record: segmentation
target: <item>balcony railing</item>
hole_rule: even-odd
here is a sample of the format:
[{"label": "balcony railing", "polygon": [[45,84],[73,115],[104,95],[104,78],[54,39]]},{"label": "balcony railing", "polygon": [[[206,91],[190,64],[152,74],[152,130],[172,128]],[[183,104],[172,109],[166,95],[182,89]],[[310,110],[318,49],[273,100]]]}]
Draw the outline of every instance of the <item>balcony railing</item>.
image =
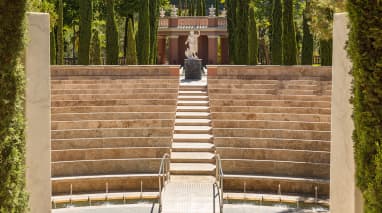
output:
[{"label": "balcony railing", "polygon": [[193,17],[182,16],[178,17],[170,17],[160,18],[159,23],[159,30],[170,29],[168,28],[177,29],[183,29],[187,30],[192,29],[198,29],[217,28],[226,29],[227,27],[227,19],[224,17]]}]

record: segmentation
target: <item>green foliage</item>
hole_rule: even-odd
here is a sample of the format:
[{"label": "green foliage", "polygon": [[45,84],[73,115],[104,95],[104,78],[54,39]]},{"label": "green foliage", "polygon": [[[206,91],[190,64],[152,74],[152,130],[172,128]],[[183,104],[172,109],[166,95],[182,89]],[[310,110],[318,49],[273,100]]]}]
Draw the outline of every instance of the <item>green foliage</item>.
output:
[{"label": "green foliage", "polygon": [[158,21],[160,4],[159,0],[151,0],[149,1],[150,19],[150,62],[148,63],[155,64],[156,64],[157,60],[157,39]]},{"label": "green foliage", "polygon": [[332,39],[328,40],[322,40],[324,39],[320,40],[320,51],[321,65],[324,66],[331,66],[332,64]]},{"label": "green foliage", "polygon": [[114,0],[106,0],[107,13],[106,24],[106,64],[111,65],[118,65],[119,47],[118,33],[115,19],[114,10]]},{"label": "green foliage", "polygon": [[56,41],[55,32],[53,31],[51,32],[50,33],[50,61],[51,59],[50,63],[53,65],[57,64],[56,57]]},{"label": "green foliage", "polygon": [[255,17],[254,9],[250,7],[249,12],[249,19],[248,38],[248,64],[251,65],[257,65],[258,61],[258,42],[257,27]]},{"label": "green foliage", "polygon": [[282,63],[282,7],[281,0],[273,0],[272,17],[272,36],[271,40],[272,50],[271,52],[272,64],[277,65],[283,64]]},{"label": "green foliage", "polygon": [[56,55],[57,60],[57,64],[61,65],[63,64],[64,50],[63,30],[63,0],[58,0],[58,6],[57,11],[58,15],[57,26],[57,57]]},{"label": "green foliage", "polygon": [[80,0],[79,3],[80,20],[79,29],[79,53],[78,51],[79,57],[78,64],[84,65],[88,65],[89,63],[89,56],[91,35],[92,21],[92,0]]},{"label": "green foliage", "polygon": [[348,0],[347,7],[349,12],[350,24],[350,31],[348,45],[348,53],[353,63],[352,75],[354,76],[353,87],[353,100],[354,110],[353,117],[355,128],[353,136],[355,151],[356,172],[357,184],[363,194],[365,204],[364,207],[364,212],[371,213],[378,213],[382,212],[382,122],[382,83],[382,28],[381,24],[382,10],[382,2],[374,1],[370,1]]},{"label": "green foliage", "polygon": [[233,64],[235,61],[235,39],[236,33],[235,29],[236,25],[236,0],[226,0],[227,16],[227,29],[229,37],[229,59],[231,64]]},{"label": "green foliage", "polygon": [[91,64],[96,65],[100,65],[101,63],[101,49],[99,35],[98,30],[93,30],[92,40],[91,45],[90,56]]},{"label": "green foliage", "polygon": [[297,49],[296,38],[295,27],[293,17],[293,10],[294,12],[293,5],[293,0],[284,0],[283,3],[283,18],[282,23],[283,21],[282,34],[282,51],[283,65],[296,65],[297,63]]},{"label": "green foliage", "polygon": [[236,24],[237,22],[235,29],[235,39],[234,48],[235,54],[234,63],[237,64],[244,65],[248,63],[248,23],[249,19],[248,18],[249,4],[248,0],[238,0],[237,3]]},{"label": "green foliage", "polygon": [[306,3],[306,9],[304,10],[303,21],[303,38],[301,62],[302,65],[312,65],[313,61],[313,47],[314,43],[313,36],[311,32],[309,26],[310,21],[311,23],[310,8],[310,3],[308,0]]},{"label": "green foliage", "polygon": [[127,52],[126,63],[130,65],[136,65],[137,63],[137,59],[136,44],[134,32],[132,20],[130,18],[128,21],[128,44],[129,44],[127,48]]},{"label": "green foliage", "polygon": [[141,3],[141,7],[139,13],[139,21],[137,37],[138,37],[137,42],[137,50],[138,60],[139,64],[144,64],[142,65],[150,64],[150,35],[149,4],[149,0],[143,0]]},{"label": "green foliage", "polygon": [[0,47],[0,142],[0,213],[22,213],[27,211],[28,205],[28,197],[25,188],[25,121],[24,117],[25,77],[24,70],[21,65],[24,43],[24,20],[26,8],[26,0],[16,0],[8,1],[2,0],[0,3],[0,39],[1,37]]}]

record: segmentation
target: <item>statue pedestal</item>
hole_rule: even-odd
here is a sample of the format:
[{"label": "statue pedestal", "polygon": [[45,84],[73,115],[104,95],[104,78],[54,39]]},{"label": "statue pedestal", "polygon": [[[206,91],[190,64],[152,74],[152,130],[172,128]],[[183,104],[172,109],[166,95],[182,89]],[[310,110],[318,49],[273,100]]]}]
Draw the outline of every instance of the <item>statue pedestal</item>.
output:
[{"label": "statue pedestal", "polygon": [[202,71],[202,59],[185,59],[184,67],[185,71],[185,79],[188,80],[199,80],[201,79]]}]

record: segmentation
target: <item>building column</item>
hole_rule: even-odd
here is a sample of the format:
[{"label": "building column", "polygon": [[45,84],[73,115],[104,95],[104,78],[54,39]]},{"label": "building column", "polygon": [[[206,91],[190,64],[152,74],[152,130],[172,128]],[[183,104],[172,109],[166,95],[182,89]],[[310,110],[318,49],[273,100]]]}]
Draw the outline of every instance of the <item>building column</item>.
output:
[{"label": "building column", "polygon": [[330,212],[335,213],[363,213],[363,202],[361,192],[357,187],[355,177],[354,144],[352,137],[354,128],[354,124],[352,119],[353,107],[349,101],[351,97],[351,92],[353,77],[349,75],[352,65],[345,48],[348,37],[348,21],[347,14],[335,14],[334,19],[333,44],[332,92],[332,99],[331,136],[332,140],[331,144],[330,163]]},{"label": "building column", "polygon": [[208,38],[208,64],[212,64],[216,65],[218,57],[217,58],[218,52],[218,36],[214,35],[209,35]]},{"label": "building column", "polygon": [[169,64],[179,64],[179,55],[178,51],[179,47],[178,40],[179,40],[179,36],[176,36],[172,35],[170,36],[169,37]]},{"label": "building column", "polygon": [[229,64],[229,42],[228,37],[223,36],[220,38],[221,46],[221,63],[224,64]]},{"label": "building column", "polygon": [[160,64],[165,64],[166,62],[166,37],[162,36],[158,36],[157,39],[158,59],[157,63]]},{"label": "building column", "polygon": [[49,14],[43,13],[27,13],[27,19],[28,27],[25,63],[26,81],[26,98],[25,102],[26,128],[26,187],[29,194],[29,201],[30,213],[47,213],[51,212],[51,155],[51,134],[50,107],[51,103],[50,96],[50,39]]}]

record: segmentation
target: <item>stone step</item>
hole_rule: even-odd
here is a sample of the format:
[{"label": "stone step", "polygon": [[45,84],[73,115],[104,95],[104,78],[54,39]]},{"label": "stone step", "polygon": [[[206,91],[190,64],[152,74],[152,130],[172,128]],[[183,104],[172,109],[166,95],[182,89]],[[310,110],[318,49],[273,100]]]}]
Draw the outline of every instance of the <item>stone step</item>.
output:
[{"label": "stone step", "polygon": [[160,165],[161,158],[138,158],[134,159],[109,159],[95,160],[73,161],[68,161],[52,162],[52,177],[82,176],[97,175],[127,174],[136,173],[154,173],[158,174],[158,169]]},{"label": "stone step", "polygon": [[236,90],[243,89],[249,90],[256,89],[278,89],[279,87],[279,83],[260,84],[245,84],[247,83],[239,84],[221,84],[209,83],[208,87],[208,91],[221,89],[225,90],[226,89],[238,89]]},{"label": "stone step", "polygon": [[176,108],[175,106],[165,105],[119,105],[115,106],[77,106],[71,107],[73,106],[63,107],[52,107],[51,110],[52,113],[79,113],[100,112],[175,112]]},{"label": "stone step", "polygon": [[101,79],[83,79],[63,80],[51,80],[52,84],[60,83],[69,84],[111,84],[109,83],[116,84],[118,83],[123,84],[132,84],[130,83],[137,84],[153,84],[157,83],[166,84],[172,83],[175,84],[179,84],[179,81],[176,79],[159,79],[155,77],[152,77],[146,76],[146,78],[140,79],[131,79],[133,78],[127,79],[120,78],[116,79],[110,79],[105,78]]},{"label": "stone step", "polygon": [[182,96],[204,96],[208,95],[207,92],[208,91],[190,91],[184,90],[186,91],[181,90],[180,92],[179,90],[179,95]]},{"label": "stone step", "polygon": [[231,112],[233,113],[211,113],[211,120],[234,120],[232,121],[239,120],[257,120],[280,121],[291,121],[314,122],[326,122],[326,123],[330,122],[331,117],[330,115],[312,114],[304,114],[282,113],[243,113],[237,112],[239,113],[235,113]]},{"label": "stone step", "polygon": [[53,121],[70,121],[93,120],[119,120],[123,119],[123,120],[146,119],[164,119],[162,120],[174,119],[175,115],[175,113],[152,112],[148,113],[137,112],[117,113],[112,112],[110,113],[103,112],[101,113],[62,113],[52,114],[51,119]]},{"label": "stone step", "polygon": [[171,182],[176,183],[213,183],[211,184],[215,183],[216,179],[216,177],[215,176],[201,175],[172,175],[171,178]]},{"label": "stone step", "polygon": [[211,120],[209,119],[176,119],[175,121],[175,125],[178,126],[210,126],[211,122]]},{"label": "stone step", "polygon": [[173,137],[173,142],[199,142],[197,143],[204,142],[211,142],[213,138],[213,136],[209,134],[174,134]]},{"label": "stone step", "polygon": [[210,117],[210,113],[206,112],[176,112],[176,118],[179,119],[208,119]]},{"label": "stone step", "polygon": [[81,95],[76,94],[68,95],[52,95],[51,97],[52,101],[56,101],[74,100],[78,101],[93,100],[105,100],[126,99],[175,99],[178,95],[174,93],[166,93],[162,94],[158,93],[151,93],[149,94],[95,94],[91,95],[87,94]]},{"label": "stone step", "polygon": [[60,195],[70,195],[70,189],[72,185],[72,195],[81,194],[89,194],[106,191],[106,183],[108,184],[108,188],[109,192],[118,192],[137,191],[141,191],[141,181],[144,190],[154,190],[158,188],[158,176],[157,172],[155,173],[150,173],[132,174],[134,173],[126,174],[118,174],[102,175],[80,176],[56,177],[51,178],[52,184],[52,192],[53,196]]},{"label": "stone step", "polygon": [[220,107],[211,107],[210,111],[213,112],[243,112],[264,113],[286,113],[305,114],[329,114],[330,116],[331,110],[330,108],[306,107],[283,107],[261,106],[222,106]]},{"label": "stone step", "polygon": [[116,99],[114,100],[95,100],[81,101],[77,100],[67,101],[52,101],[51,103],[51,107],[62,107],[77,106],[81,107],[88,106],[106,106],[127,105],[167,105],[174,106],[178,103],[176,99]]},{"label": "stone step", "polygon": [[52,162],[65,161],[91,160],[112,159],[118,159],[141,158],[161,158],[165,153],[169,153],[170,147],[127,147],[123,148],[119,147],[117,148],[97,148],[77,149],[55,150],[51,150]]},{"label": "stone step", "polygon": [[179,86],[179,90],[182,91],[205,91],[207,90],[207,86],[203,85],[202,86],[198,85],[182,85],[182,84]]},{"label": "stone step", "polygon": [[215,161],[215,156],[213,153],[207,152],[174,152],[174,150],[171,154],[171,163],[214,163]]},{"label": "stone step", "polygon": [[210,163],[171,163],[170,166],[170,173],[173,175],[214,175],[215,171],[215,165]]},{"label": "stone step", "polygon": [[207,126],[175,126],[174,129],[174,133],[177,134],[210,134],[211,132],[211,127]]},{"label": "stone step", "polygon": [[326,151],[321,151],[299,150],[282,149],[260,148],[244,148],[222,147],[217,147],[216,150],[217,153],[220,154],[221,158],[228,159],[240,159],[263,160],[286,161],[300,162],[323,163],[330,164],[330,152]]},{"label": "stone step", "polygon": [[210,99],[210,101],[211,107],[228,106],[257,106],[288,107],[313,107],[326,108],[330,108],[331,106],[331,102],[325,101],[310,101],[288,100],[237,100],[215,99]]},{"label": "stone step", "polygon": [[209,106],[209,101],[187,101],[179,100],[177,104],[179,105],[177,106]]},{"label": "stone step", "polygon": [[185,96],[179,95],[178,98],[178,100],[183,101],[208,101],[208,96]]},{"label": "stone step", "polygon": [[177,88],[169,89],[154,88],[142,89],[123,89],[117,88],[115,89],[55,89],[51,90],[51,94],[53,95],[74,94],[149,94],[153,93],[166,94],[175,94],[179,93]]},{"label": "stone step", "polygon": [[331,131],[331,124],[328,122],[314,122],[292,121],[280,121],[258,120],[214,120],[211,125],[215,128],[252,128],[275,129],[281,129],[302,130],[306,130],[327,131]]},{"label": "stone step", "polygon": [[285,84],[304,85],[316,85],[327,84],[331,84],[331,81],[326,81],[318,79],[316,80],[306,80],[302,79],[298,80],[256,80],[238,79],[209,79],[208,81],[208,85],[215,84],[221,84],[225,85],[230,84],[281,84],[279,83]]},{"label": "stone step", "polygon": [[266,95],[264,94],[283,95],[321,95],[326,94],[324,95],[329,95],[331,94],[331,90],[324,89],[320,89],[320,88],[314,90],[292,89],[279,88],[276,88],[272,89],[209,89],[209,93],[212,94],[259,94]]},{"label": "stone step", "polygon": [[209,112],[210,110],[208,106],[177,106],[176,111],[179,112]]},{"label": "stone step", "polygon": [[51,145],[52,143],[52,150],[78,149],[104,148],[112,148],[135,147],[171,147],[172,139],[172,134],[171,136],[165,137],[117,137],[107,138],[109,137],[97,138],[84,138],[78,139],[80,138],[70,139],[53,139]]},{"label": "stone step", "polygon": [[310,178],[296,177],[279,176],[263,175],[258,175],[225,174],[224,179],[224,189],[228,191],[243,191],[244,182],[246,186],[246,191],[264,193],[279,194],[279,184],[280,186],[280,190],[282,195],[291,194],[306,195],[310,196],[315,197],[315,187],[317,187],[317,194],[319,198],[327,198],[329,195],[329,179]]},{"label": "stone step", "polygon": [[75,121],[53,121],[51,124],[51,130],[78,129],[86,129],[109,128],[146,128],[148,127],[153,128],[157,127],[160,128],[172,128],[174,125],[174,120],[168,119],[167,120],[155,119],[151,120],[147,119],[143,120],[137,119],[132,120],[100,120],[102,121],[97,120]]},{"label": "stone step", "polygon": [[331,131],[319,131],[307,130],[273,129],[268,129],[246,128],[240,128],[235,129],[231,128],[213,128],[213,135],[216,137],[243,137],[276,138],[294,139],[311,140],[317,140],[330,141],[331,137]]},{"label": "stone step", "polygon": [[301,177],[306,178],[310,178],[329,179],[330,175],[330,164],[324,163],[295,162],[291,161],[284,161],[262,160],[236,159],[222,159],[222,166],[224,169],[224,173],[231,174],[254,174],[259,175],[278,176]]},{"label": "stone step", "polygon": [[258,148],[281,149],[287,149],[302,150],[321,151],[330,152],[330,141],[306,140],[287,139],[277,138],[262,138],[240,137],[214,137],[214,143],[216,147],[239,148]]},{"label": "stone step", "polygon": [[297,101],[295,100],[310,101],[325,101],[329,102],[331,101],[331,97],[330,96],[306,95],[268,95],[270,94],[263,95],[259,95],[253,94],[249,95],[243,94],[209,94],[209,96],[210,100],[215,99],[236,100],[288,100],[292,100]]},{"label": "stone step", "polygon": [[172,151],[175,152],[213,152],[215,147],[214,144],[208,143],[197,143],[177,142],[173,142],[172,145]]},{"label": "stone step", "polygon": [[96,90],[101,89],[99,90],[112,89],[164,89],[178,89],[178,84],[174,83],[165,84],[151,83],[133,83],[127,84],[119,83],[115,83],[93,84],[81,84],[59,83],[52,83],[51,88],[55,90],[69,89],[70,90],[78,89],[87,90]]},{"label": "stone step", "polygon": [[82,129],[60,130],[55,130],[51,131],[51,139],[61,139],[84,138],[93,138],[114,137],[148,137],[157,136],[161,137],[170,136],[174,133],[172,128],[127,128],[129,129],[123,128],[113,128],[111,129]]}]

